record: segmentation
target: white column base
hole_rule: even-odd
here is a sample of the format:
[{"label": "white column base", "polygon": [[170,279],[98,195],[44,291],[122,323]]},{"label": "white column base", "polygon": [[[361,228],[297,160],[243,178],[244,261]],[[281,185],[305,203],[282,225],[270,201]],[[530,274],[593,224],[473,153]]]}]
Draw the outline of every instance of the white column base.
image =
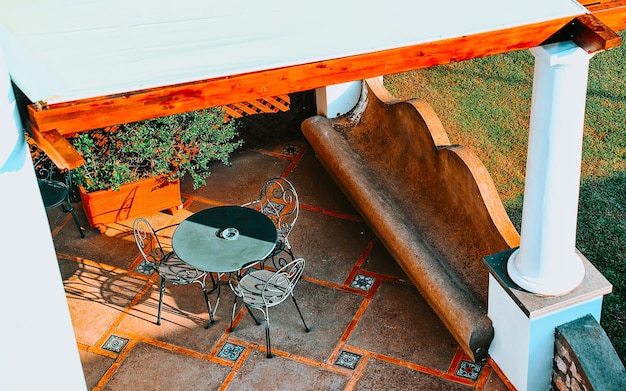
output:
[{"label": "white column base", "polygon": [[561,295],[569,292],[576,288],[583,280],[585,272],[585,267],[580,257],[575,253],[562,255],[562,263],[567,265],[567,267],[562,267],[542,273],[541,278],[534,279],[529,276],[522,273],[518,270],[516,260],[518,262],[519,248],[511,256],[507,265],[507,270],[511,279],[522,288],[531,292],[541,292],[542,295]]},{"label": "white column base", "polygon": [[507,275],[507,264],[513,249],[487,257],[485,261],[490,273],[489,280],[488,315],[493,323],[495,334],[488,354],[508,380],[519,391],[544,391],[550,388],[552,373],[554,349],[554,333],[556,327],[589,314],[600,320],[603,296],[611,292],[612,286],[602,275],[582,254],[578,253],[583,263],[585,270],[584,278],[580,285],[570,293],[560,296],[540,296],[527,291],[516,285]]}]

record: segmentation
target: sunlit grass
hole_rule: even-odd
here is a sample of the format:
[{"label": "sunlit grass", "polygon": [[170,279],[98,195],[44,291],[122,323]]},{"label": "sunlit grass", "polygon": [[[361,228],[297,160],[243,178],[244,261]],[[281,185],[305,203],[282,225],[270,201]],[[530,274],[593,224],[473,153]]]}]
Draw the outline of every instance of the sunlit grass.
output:
[{"label": "sunlit grass", "polygon": [[[494,180],[504,205],[515,226],[520,230],[532,87],[534,59],[529,50],[511,53],[419,70],[385,77],[385,85],[394,96],[401,99],[417,98],[426,101],[434,108],[448,132],[451,142],[468,146],[481,159]],[[622,360],[626,362],[626,226],[626,71],[626,49],[626,45],[597,55],[591,59],[584,139],[577,241],[577,246],[614,286],[613,293],[605,297],[601,322]],[[626,39],[626,32],[621,32],[622,39]]]}]

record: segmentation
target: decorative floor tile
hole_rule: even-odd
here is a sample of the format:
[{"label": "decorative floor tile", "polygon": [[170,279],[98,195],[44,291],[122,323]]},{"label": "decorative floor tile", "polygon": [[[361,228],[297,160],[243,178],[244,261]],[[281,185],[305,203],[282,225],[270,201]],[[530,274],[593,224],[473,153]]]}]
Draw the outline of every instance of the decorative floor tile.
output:
[{"label": "decorative floor tile", "polygon": [[143,274],[149,276],[154,272],[154,270],[152,266],[148,261],[144,260],[142,260],[139,265],[135,268],[135,272]]},{"label": "decorative floor tile", "polygon": [[120,353],[129,341],[128,339],[120,337],[113,335],[112,334],[102,346],[103,349],[111,351],[116,353]]},{"label": "decorative floor tile", "polygon": [[480,373],[482,369],[482,365],[473,363],[463,360],[461,360],[460,364],[455,374],[455,375],[466,378],[472,380],[477,380]]},{"label": "decorative floor tile", "polygon": [[335,366],[336,365],[347,368],[353,370],[355,369],[361,358],[361,355],[345,351],[342,351],[335,362]]},{"label": "decorative floor tile", "polygon": [[284,144],[280,152],[280,154],[286,155],[289,156],[296,156],[299,154],[303,147],[299,145],[295,144]]},{"label": "decorative floor tile", "polygon": [[230,343],[231,342],[226,342],[219,352],[217,356],[232,361],[236,361],[241,355],[245,348],[242,346]]},{"label": "decorative floor tile", "polygon": [[375,280],[375,278],[374,277],[366,276],[360,274],[356,274],[353,280],[350,285],[352,287],[360,290],[367,291],[371,288]]}]

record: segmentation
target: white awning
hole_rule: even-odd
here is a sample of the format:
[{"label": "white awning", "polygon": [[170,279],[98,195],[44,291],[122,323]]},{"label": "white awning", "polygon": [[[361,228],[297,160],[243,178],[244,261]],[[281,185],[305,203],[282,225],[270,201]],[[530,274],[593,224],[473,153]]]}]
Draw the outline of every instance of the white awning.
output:
[{"label": "white awning", "polygon": [[306,3],[282,0],[263,2],[256,0],[240,0],[236,2],[216,2],[200,0],[0,0],[0,41],[12,79],[31,101],[44,101],[50,104],[289,66],[378,51],[518,26],[587,13],[586,9],[573,0],[500,0],[448,1],[390,0],[378,3],[323,0]]}]

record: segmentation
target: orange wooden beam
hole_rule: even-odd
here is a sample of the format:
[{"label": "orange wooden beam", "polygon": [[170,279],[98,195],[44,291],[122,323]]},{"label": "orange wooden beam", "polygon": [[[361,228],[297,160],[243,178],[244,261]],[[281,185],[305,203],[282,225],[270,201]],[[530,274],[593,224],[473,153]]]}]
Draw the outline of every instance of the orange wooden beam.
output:
[{"label": "orange wooden beam", "polygon": [[42,133],[34,129],[31,129],[30,133],[37,145],[60,170],[68,169],[70,170],[83,165],[85,162],[83,158],[74,148],[65,137],[60,134],[55,130],[53,130]]},{"label": "orange wooden beam", "polygon": [[28,105],[28,118],[41,133],[56,129],[64,136],[88,130],[161,116],[256,99],[268,96],[304,91],[334,84],[401,72],[538,46],[570,22],[572,18],[561,18],[529,25],[426,43],[400,48],[269,70],[158,88],[46,106],[45,102]]}]

